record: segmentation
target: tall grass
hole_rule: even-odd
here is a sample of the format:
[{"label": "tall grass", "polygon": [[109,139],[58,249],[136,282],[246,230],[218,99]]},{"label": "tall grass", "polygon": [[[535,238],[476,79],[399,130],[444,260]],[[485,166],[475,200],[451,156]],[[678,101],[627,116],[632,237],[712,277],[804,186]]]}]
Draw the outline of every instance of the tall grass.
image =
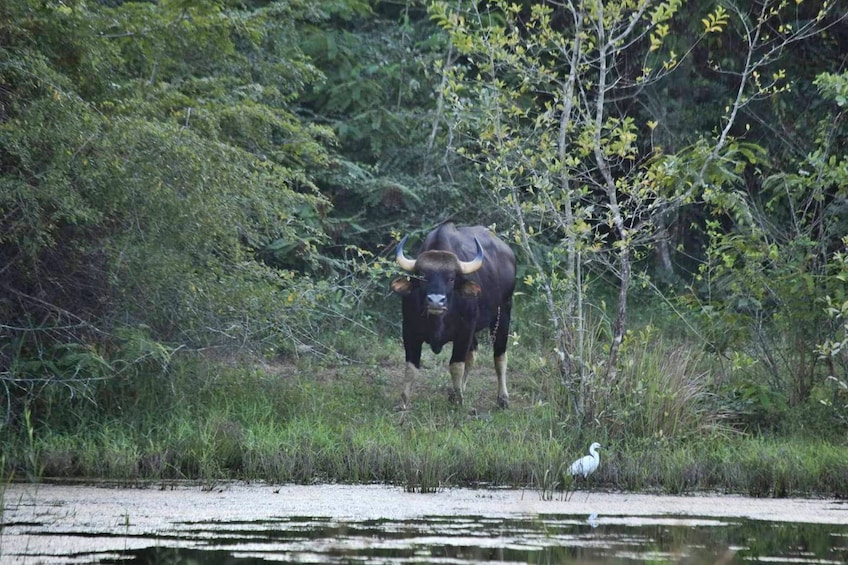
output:
[{"label": "tall grass", "polygon": [[[446,360],[428,357],[410,411],[395,411],[404,366],[398,350],[344,366],[306,360],[295,364],[257,369],[238,364],[195,359],[176,364],[165,382],[147,381],[125,399],[105,390],[109,406],[69,401],[65,413],[39,412],[35,406],[26,429],[4,428],[0,433],[5,475],[24,478],[35,469],[39,477],[75,477],[114,479],[127,482],[189,479],[210,482],[235,479],[306,483],[321,482],[392,483],[416,492],[429,492],[456,485],[504,485],[535,489],[543,499],[580,487],[563,475],[567,464],[584,454],[590,440],[603,443],[600,468],[589,480],[588,487],[680,493],[707,490],[766,496],[812,495],[848,496],[848,449],[843,445],[794,438],[768,439],[744,435],[721,425],[711,404],[709,380],[695,352],[646,340],[626,352],[617,388],[610,390],[596,424],[577,429],[551,397],[552,383],[543,361],[529,353],[512,355],[512,406],[507,412],[496,409],[493,372],[483,354],[469,385],[466,407],[455,407],[448,402]],[[127,392],[127,382],[115,389]]]},{"label": "tall grass", "polygon": [[605,394],[603,421],[610,434],[618,437],[631,436],[638,438],[677,438],[696,437],[717,431],[722,416],[710,402],[710,374],[703,368],[700,351],[684,344],[667,344],[647,329],[642,335],[635,336],[625,353],[618,379]]}]

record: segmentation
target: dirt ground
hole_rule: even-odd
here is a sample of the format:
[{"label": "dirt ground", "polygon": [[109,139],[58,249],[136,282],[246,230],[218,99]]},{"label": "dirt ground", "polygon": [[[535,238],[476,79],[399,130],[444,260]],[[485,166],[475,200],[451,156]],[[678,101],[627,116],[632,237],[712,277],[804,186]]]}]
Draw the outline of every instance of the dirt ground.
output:
[{"label": "dirt ground", "polygon": [[378,485],[318,485],[314,486],[250,484],[223,484],[211,489],[195,485],[152,486],[145,488],[117,488],[71,485],[10,485],[5,492],[0,533],[0,563],[74,562],[68,556],[76,555],[81,563],[94,554],[125,551],[175,539],[192,524],[266,522],[296,516],[333,519],[339,521],[406,520],[431,516],[470,516],[515,517],[556,514],[622,518],[636,524],[649,518],[666,517],[695,521],[699,518],[748,518],[760,520],[811,523],[848,524],[848,504],[829,499],[759,499],[719,495],[674,496],[578,491],[565,501],[558,494],[553,501],[542,501],[537,491],[502,489],[447,489],[434,494],[406,493],[402,488]]}]

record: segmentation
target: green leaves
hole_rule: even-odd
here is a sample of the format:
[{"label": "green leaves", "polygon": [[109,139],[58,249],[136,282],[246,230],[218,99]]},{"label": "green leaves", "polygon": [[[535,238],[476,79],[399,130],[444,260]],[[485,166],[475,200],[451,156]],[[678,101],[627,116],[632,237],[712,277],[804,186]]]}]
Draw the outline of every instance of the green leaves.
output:
[{"label": "green leaves", "polygon": [[704,26],[704,33],[721,33],[727,25],[729,21],[729,15],[724,7],[719,4],[714,11],[708,14],[707,17],[701,20]]},{"label": "green leaves", "polygon": [[832,100],[841,108],[848,106],[848,73],[837,74],[824,72],[818,75],[813,82],[818,88],[822,95],[828,99]]}]

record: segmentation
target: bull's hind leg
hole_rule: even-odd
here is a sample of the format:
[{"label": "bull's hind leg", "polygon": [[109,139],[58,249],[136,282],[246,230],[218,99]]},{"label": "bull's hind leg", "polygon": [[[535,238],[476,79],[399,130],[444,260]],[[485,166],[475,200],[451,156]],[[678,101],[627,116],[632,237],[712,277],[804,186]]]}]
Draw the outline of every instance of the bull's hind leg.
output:
[{"label": "bull's hind leg", "polygon": [[494,355],[494,362],[498,387],[497,405],[501,408],[508,408],[509,404],[509,396],[507,390],[506,380],[507,360],[506,352],[505,351],[500,355]]},{"label": "bull's hind leg", "polygon": [[497,403],[500,408],[507,408],[509,404],[509,396],[507,390],[507,358],[506,351],[509,334],[509,329],[511,317],[511,301],[498,308],[498,313],[490,328],[493,340],[494,360],[494,364],[498,387]]}]

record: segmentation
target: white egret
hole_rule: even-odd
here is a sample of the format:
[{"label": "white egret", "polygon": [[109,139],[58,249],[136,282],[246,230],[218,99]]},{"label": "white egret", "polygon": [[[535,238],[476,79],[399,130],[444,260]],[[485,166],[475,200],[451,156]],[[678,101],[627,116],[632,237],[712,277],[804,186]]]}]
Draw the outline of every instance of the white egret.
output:
[{"label": "white egret", "polygon": [[584,479],[596,470],[599,464],[599,456],[596,450],[602,447],[599,443],[595,442],[591,444],[589,449],[590,455],[585,456],[573,462],[570,467],[569,471],[572,476],[581,475]]}]

